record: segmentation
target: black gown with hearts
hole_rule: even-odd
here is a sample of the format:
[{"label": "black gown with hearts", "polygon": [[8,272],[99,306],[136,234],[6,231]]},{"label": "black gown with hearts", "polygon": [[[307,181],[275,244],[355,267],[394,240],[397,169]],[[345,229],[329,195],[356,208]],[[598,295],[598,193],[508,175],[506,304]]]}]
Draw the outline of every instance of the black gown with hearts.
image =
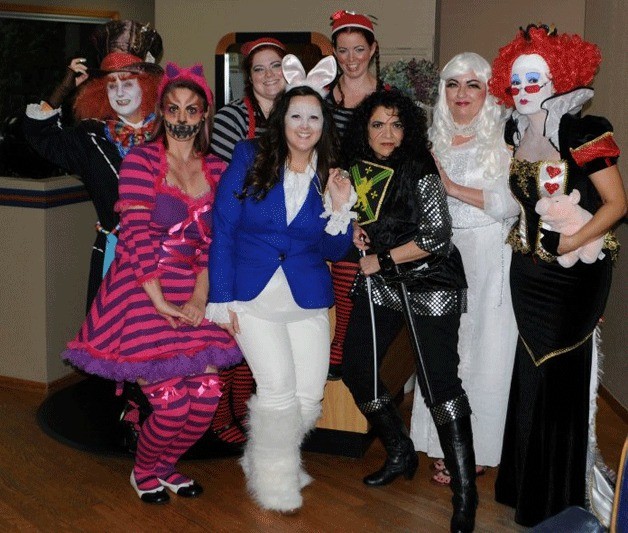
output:
[{"label": "black gown with hearts", "polygon": [[[584,506],[591,448],[595,446],[595,435],[590,435],[590,415],[595,397],[597,363],[596,326],[603,313],[611,283],[611,259],[617,250],[617,242],[611,234],[606,235],[602,258],[592,264],[576,263],[571,269],[560,266],[555,258],[559,235],[544,229],[534,208],[538,199],[577,190],[581,193],[580,206],[594,214],[602,201],[588,176],[616,163],[618,150],[613,140],[611,125],[602,117],[565,115],[561,117],[556,138],[561,160],[531,162],[512,159],[509,187],[521,206],[520,217],[508,238],[513,250],[510,278],[513,305],[519,332],[500,468],[496,484],[496,500],[516,508],[515,521],[525,526],[532,526],[572,505]],[[517,123],[511,120],[507,132],[507,142],[517,148]]]}]

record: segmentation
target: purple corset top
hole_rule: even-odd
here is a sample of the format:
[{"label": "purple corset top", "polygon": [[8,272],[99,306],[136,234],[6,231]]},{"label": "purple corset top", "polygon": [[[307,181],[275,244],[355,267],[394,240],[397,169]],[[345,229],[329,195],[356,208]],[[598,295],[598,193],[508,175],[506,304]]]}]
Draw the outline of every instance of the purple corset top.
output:
[{"label": "purple corset top", "polygon": [[161,242],[159,253],[159,263],[162,268],[190,273],[197,263],[198,259],[208,247],[211,240],[211,208],[209,194],[196,200],[192,199],[187,202],[183,199],[164,192],[157,191],[152,219],[151,229],[158,234]]}]

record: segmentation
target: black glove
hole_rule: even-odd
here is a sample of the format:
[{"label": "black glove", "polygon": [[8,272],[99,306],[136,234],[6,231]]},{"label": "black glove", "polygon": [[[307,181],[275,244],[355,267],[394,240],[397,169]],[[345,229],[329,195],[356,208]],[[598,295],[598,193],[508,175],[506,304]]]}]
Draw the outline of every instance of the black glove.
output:
[{"label": "black glove", "polygon": [[47,103],[54,109],[59,108],[67,97],[75,88],[75,79],[76,75],[74,71],[68,67],[66,69],[66,73],[62,81],[57,86],[47,100]]}]

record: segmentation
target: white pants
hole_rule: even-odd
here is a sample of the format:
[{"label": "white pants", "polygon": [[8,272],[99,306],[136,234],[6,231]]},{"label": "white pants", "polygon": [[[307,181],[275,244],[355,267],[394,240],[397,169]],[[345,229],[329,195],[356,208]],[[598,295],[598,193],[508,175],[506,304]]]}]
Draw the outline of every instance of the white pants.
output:
[{"label": "white pants", "polygon": [[330,329],[327,309],[318,314],[295,322],[271,322],[244,312],[237,313],[241,333],[235,337],[252,372],[257,384],[257,394],[260,407],[271,409],[285,409],[297,400],[303,413],[319,413],[328,371],[330,347]]}]

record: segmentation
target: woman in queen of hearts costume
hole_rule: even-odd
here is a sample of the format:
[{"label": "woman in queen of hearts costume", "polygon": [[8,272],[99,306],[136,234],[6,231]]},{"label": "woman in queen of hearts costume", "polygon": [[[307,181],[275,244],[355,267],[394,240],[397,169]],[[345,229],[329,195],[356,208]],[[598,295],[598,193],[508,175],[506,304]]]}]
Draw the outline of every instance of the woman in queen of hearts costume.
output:
[{"label": "woman in queen of hearts costume", "polygon": [[[519,332],[500,468],[496,483],[496,501],[515,507],[515,522],[527,526],[534,525],[572,505],[583,506],[589,497],[588,481],[595,461],[595,402],[598,361],[598,323],[605,306],[611,283],[611,261],[618,244],[609,230],[627,213],[623,183],[616,164],[619,154],[610,123],[602,117],[581,116],[580,109],[594,94],[589,87],[601,60],[599,48],[576,35],[560,34],[546,26],[530,25],[500,50],[494,62],[490,90],[506,106],[516,108],[506,128],[506,140],[514,149],[509,185],[520,206],[519,220],[508,237],[513,250],[510,278],[513,304]],[[538,201],[574,191],[580,191],[580,205],[594,216],[571,237],[547,230],[535,209]],[[603,244],[598,260],[588,265],[580,261],[566,269],[555,259],[603,236]]]}]

